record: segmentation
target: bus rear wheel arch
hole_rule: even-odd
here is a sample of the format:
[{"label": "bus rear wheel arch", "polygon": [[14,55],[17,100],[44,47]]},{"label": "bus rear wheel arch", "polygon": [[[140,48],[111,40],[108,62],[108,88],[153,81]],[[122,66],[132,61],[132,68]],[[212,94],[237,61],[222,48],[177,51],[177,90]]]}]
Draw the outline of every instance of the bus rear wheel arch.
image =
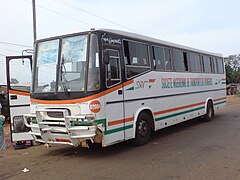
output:
[{"label": "bus rear wheel arch", "polygon": [[209,121],[213,120],[214,116],[214,110],[213,101],[212,100],[208,100],[206,107],[206,114],[204,116],[204,120],[208,122]]},{"label": "bus rear wheel arch", "polygon": [[153,127],[152,126],[152,118],[148,112],[146,111],[142,111],[138,116],[136,123],[135,135],[135,139],[133,139],[132,144],[139,146],[142,145],[147,144],[149,142],[151,133]]}]

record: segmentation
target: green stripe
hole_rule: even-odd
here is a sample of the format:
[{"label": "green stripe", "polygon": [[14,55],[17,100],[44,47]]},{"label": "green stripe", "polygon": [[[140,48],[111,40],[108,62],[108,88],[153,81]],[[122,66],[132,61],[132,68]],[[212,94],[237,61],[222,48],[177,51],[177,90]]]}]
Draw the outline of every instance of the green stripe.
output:
[{"label": "green stripe", "polygon": [[127,129],[133,128],[133,125],[129,125],[127,126],[118,128],[105,131],[104,135],[105,134],[106,135],[110,134],[115,133],[126,130]]},{"label": "green stripe", "polygon": [[127,89],[126,90],[126,91],[130,90],[134,90],[134,87],[134,86]]},{"label": "green stripe", "polygon": [[91,126],[95,125],[94,122],[88,121],[73,121],[72,123],[71,121],[71,126]]},{"label": "green stripe", "polygon": [[37,120],[36,119],[32,119],[31,122],[34,124],[38,124]]},{"label": "green stripe", "polygon": [[73,121],[71,122],[71,126],[93,126],[94,125],[104,123],[102,122],[106,119],[100,119],[96,120],[94,122],[90,121]]},{"label": "green stripe", "polygon": [[217,105],[226,103],[226,101],[221,101],[223,102],[214,103],[214,105]]},{"label": "green stripe", "polygon": [[104,123],[105,120],[106,122],[106,119],[98,119],[94,121],[98,124]]},{"label": "green stripe", "polygon": [[160,117],[155,119],[156,121],[160,121],[166,119],[177,116],[184,114],[185,114],[199,110],[203,109],[206,107],[204,106],[200,106],[202,107],[195,108],[190,110],[184,111],[177,113],[172,114],[165,116]]},{"label": "green stripe", "polygon": [[103,123],[102,124],[104,125],[105,129],[104,135],[107,135],[115,133],[126,130],[127,129],[133,128],[133,125],[129,125],[124,127],[117,128],[109,130],[107,130],[107,124],[106,119],[99,119],[94,121],[97,122],[99,124]]}]

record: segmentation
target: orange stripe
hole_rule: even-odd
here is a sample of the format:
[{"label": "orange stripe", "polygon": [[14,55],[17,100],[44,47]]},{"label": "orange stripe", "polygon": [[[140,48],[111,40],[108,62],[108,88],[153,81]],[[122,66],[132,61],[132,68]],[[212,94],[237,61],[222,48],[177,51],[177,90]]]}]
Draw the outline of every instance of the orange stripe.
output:
[{"label": "orange stripe", "polygon": [[25,92],[16,90],[9,90],[9,94],[14,94],[26,96],[30,96],[30,93],[29,92]]},{"label": "orange stripe", "polygon": [[[157,115],[166,113],[179,110],[192,107],[205,104],[205,102],[199,102],[201,103],[197,103],[189,105],[178,107],[165,110],[156,112],[154,112],[154,115]],[[221,98],[213,100],[214,101],[218,101],[226,99],[226,97],[222,97],[224,98]]]},{"label": "orange stripe", "polygon": [[110,122],[108,122],[108,126],[110,126],[124,123],[125,122],[129,122],[134,120],[134,117],[129,117],[131,118],[126,118],[124,122],[124,119],[114,121]]},{"label": "orange stripe", "polygon": [[178,107],[169,109],[161,111],[155,112],[154,111],[154,115],[157,115],[166,113],[179,110],[192,107],[200,105],[205,104],[205,102],[201,102],[199,103],[194,104]]},{"label": "orange stripe", "polygon": [[227,97],[222,97],[224,98],[221,98],[213,100],[214,101],[218,101],[227,99],[225,98]]},{"label": "orange stripe", "polygon": [[122,84],[116,86],[112,88],[107,90],[94,95],[88,97],[75,99],[69,100],[50,100],[52,101],[44,100],[40,100],[31,98],[30,101],[35,103],[46,104],[71,104],[84,102],[89,101],[94,99],[99,98],[110,93],[115,91],[121,88],[131,84],[133,83],[133,80],[129,80],[131,81],[128,81]]},{"label": "orange stripe", "polygon": [[155,79],[149,79],[150,84],[151,83],[155,82]]}]

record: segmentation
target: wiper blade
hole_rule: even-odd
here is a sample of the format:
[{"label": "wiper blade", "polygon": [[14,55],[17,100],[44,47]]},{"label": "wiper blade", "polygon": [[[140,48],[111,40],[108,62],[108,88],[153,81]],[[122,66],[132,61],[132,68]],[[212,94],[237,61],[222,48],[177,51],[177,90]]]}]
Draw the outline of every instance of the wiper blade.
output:
[{"label": "wiper blade", "polygon": [[[65,76],[66,74],[66,70],[65,63],[64,54],[62,54],[61,63],[61,68],[60,66],[61,72],[61,76],[60,74],[61,79],[60,79],[62,83],[61,83],[63,87],[64,93],[65,91],[66,96],[70,96],[70,94],[67,87],[66,83],[68,83],[68,82]],[[63,70],[64,68],[64,72]]]},{"label": "wiper blade", "polygon": [[65,64],[64,54],[62,54],[61,63],[60,70],[61,68],[61,82],[64,78],[65,81],[67,81],[65,77],[66,73],[66,69]]},{"label": "wiper blade", "polygon": [[66,96],[70,96],[70,94],[66,85],[67,84],[63,84],[63,88],[66,95]]}]

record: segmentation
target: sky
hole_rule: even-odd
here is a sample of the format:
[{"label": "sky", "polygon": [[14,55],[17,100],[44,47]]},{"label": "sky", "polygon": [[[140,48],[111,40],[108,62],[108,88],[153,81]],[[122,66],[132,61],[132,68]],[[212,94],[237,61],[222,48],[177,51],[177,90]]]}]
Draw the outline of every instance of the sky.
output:
[{"label": "sky", "polygon": [[[240,15],[239,10],[240,4],[240,0],[147,0],[57,0],[36,0],[37,34],[37,39],[59,35],[89,30],[93,28],[97,29],[106,28],[128,31],[195,48],[216,53],[220,53],[226,56],[240,53]],[[24,49],[32,49],[33,41],[32,14],[32,0],[0,0],[0,84],[5,84],[5,59],[4,55],[21,55]]]}]

